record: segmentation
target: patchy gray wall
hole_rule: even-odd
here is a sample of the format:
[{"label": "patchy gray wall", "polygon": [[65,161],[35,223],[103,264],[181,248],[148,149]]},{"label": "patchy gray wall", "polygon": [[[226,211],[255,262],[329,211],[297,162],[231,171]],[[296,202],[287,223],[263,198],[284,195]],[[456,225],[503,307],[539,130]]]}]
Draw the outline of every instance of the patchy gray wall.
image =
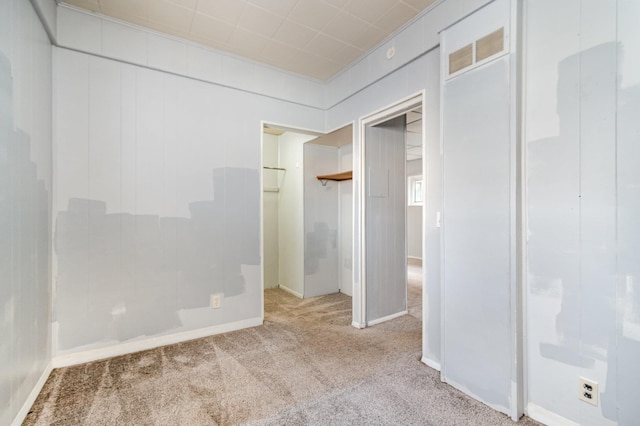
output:
[{"label": "patchy gray wall", "polygon": [[339,206],[339,181],[326,181],[324,186],[315,176],[338,172],[339,159],[338,148],[314,144],[313,141],[304,144],[304,227],[305,231],[304,240],[305,244],[304,253],[304,298],[339,292],[339,219],[340,215]]},{"label": "patchy gray wall", "polygon": [[[56,162],[60,165],[55,176],[57,183],[54,244],[57,264],[55,310],[57,355],[111,346],[119,343],[262,318],[261,293],[260,225],[261,120],[290,123],[306,128],[322,128],[323,111],[64,49],[56,49]],[[209,295],[217,292],[224,295],[221,309],[209,308]]]},{"label": "patchy gray wall", "polygon": [[50,361],[51,281],[51,260],[50,239],[52,172],[51,96],[52,92],[51,78],[52,70],[51,47],[47,35],[30,3],[22,0],[0,1],[0,378],[0,424],[11,424],[19,413]]},{"label": "patchy gray wall", "polygon": [[[529,406],[543,409],[582,425],[635,424],[640,416],[640,407],[635,390],[640,382],[640,172],[640,42],[637,26],[640,21],[640,3],[633,1],[589,2],[569,1],[561,3],[546,0],[527,2],[526,100],[525,104],[526,126],[528,246],[527,326]],[[576,386],[581,375],[599,383],[600,403],[595,407],[578,400]]]}]

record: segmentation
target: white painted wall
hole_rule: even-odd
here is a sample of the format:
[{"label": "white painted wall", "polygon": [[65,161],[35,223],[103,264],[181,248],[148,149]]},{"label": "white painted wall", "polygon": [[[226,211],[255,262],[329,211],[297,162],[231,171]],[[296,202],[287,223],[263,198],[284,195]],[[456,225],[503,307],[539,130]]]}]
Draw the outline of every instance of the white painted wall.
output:
[{"label": "white painted wall", "polygon": [[[634,1],[526,1],[525,27],[526,31],[525,131],[527,179],[528,252],[527,315],[527,370],[530,414],[544,421],[549,412],[581,425],[637,424],[640,413],[636,389],[640,380],[640,222],[640,143],[640,42],[637,25],[640,20],[640,4]],[[600,404],[597,408],[578,400],[577,384],[579,375],[599,382]]]},{"label": "white painted wall", "polygon": [[443,329],[442,377],[445,381],[470,394],[488,405],[517,419],[521,414],[515,388],[518,354],[515,350],[515,307],[512,302],[515,298],[515,227],[512,219],[515,215],[515,172],[516,138],[511,131],[517,124],[512,118],[512,109],[515,104],[513,71],[517,52],[510,47],[511,3],[507,0],[498,0],[442,32],[442,63],[447,65],[450,54],[500,28],[505,30],[505,54],[499,55],[490,61],[452,77],[443,66],[442,112],[442,134],[444,183],[443,188]]},{"label": "white painted wall", "polygon": [[21,423],[50,370],[51,272],[51,243],[50,238],[52,179],[51,84],[52,66],[50,41],[30,2],[22,0],[2,0],[0,6],[0,424]]},{"label": "white painted wall", "polygon": [[[56,118],[56,163],[62,165],[56,172],[55,223],[56,284],[55,315],[57,355],[111,347],[118,344],[220,326],[231,327],[261,321],[260,199],[261,147],[261,120],[293,123],[305,128],[322,128],[322,111],[82,53],[56,48]],[[222,308],[215,310],[208,307],[211,293],[224,293]],[[285,180],[294,178],[297,170],[280,161],[288,170]]]},{"label": "white painted wall", "polygon": [[315,176],[339,172],[339,162],[338,147],[315,144],[312,142],[304,144],[304,228],[305,232],[304,263],[304,298],[336,293],[339,289],[339,223],[340,213],[339,182],[327,180],[324,186]]},{"label": "white painted wall", "polygon": [[278,138],[280,168],[286,168],[281,182],[278,205],[279,211],[279,285],[283,288],[300,297],[304,296],[304,163],[303,144],[314,138],[313,136],[290,132],[286,132]]},{"label": "white painted wall", "polygon": [[324,85],[318,81],[280,70],[191,42],[97,15],[77,10],[60,4],[57,9],[58,19],[57,41],[59,46],[175,74],[182,75],[207,82],[288,101],[320,108],[323,104],[324,96]]},{"label": "white painted wall", "polygon": [[[425,234],[423,261],[425,290],[422,295],[427,314],[423,318],[423,360],[438,369],[440,365],[440,292],[440,269],[441,229],[438,224],[438,216],[442,211],[442,166],[440,140],[439,35],[440,31],[490,1],[487,0],[446,0],[437,3],[411,24],[404,28],[330,81],[325,90],[325,104],[327,108],[327,128],[335,128],[392,104],[421,90],[425,90],[424,116],[430,120],[425,123],[427,156],[425,166],[427,203],[423,226]],[[353,155],[354,171],[353,190],[354,228],[356,235],[360,227],[359,178],[360,153],[358,146],[354,145]],[[354,319],[361,317],[359,302],[360,294],[360,279],[358,267],[360,260],[360,248],[357,236],[353,243]],[[386,53],[393,45],[396,55],[390,60],[386,58]],[[360,129],[356,125],[354,140],[360,138]]]},{"label": "white painted wall", "polygon": [[[331,109],[338,107],[351,96],[359,97],[359,91],[367,87],[375,85],[389,74],[396,73],[427,52],[438,47],[440,31],[482,6],[490,2],[490,0],[443,0],[434,2],[432,6],[425,11],[410,24],[402,28],[391,37],[351,65],[331,80],[325,91],[325,107]],[[387,59],[387,50],[394,46],[395,54],[392,59]],[[396,88],[399,93],[403,92],[402,86]]]},{"label": "white painted wall", "polygon": [[[274,288],[278,286],[279,276],[279,242],[278,238],[279,232],[278,210],[279,186],[284,173],[283,171],[263,169],[262,173],[263,177],[263,254],[264,276],[264,288]],[[265,133],[263,136],[263,165],[269,167],[279,167],[278,140],[277,136]]]},{"label": "white painted wall", "polygon": [[[87,13],[62,5],[57,8],[58,21],[57,40],[60,46],[84,52],[113,58],[163,71],[184,75],[201,80],[324,109],[334,108],[351,96],[411,62],[439,45],[439,31],[490,1],[488,0],[445,0],[437,2],[408,25],[330,80],[327,84],[252,62],[193,43],[106,18]],[[391,46],[395,47],[396,55],[390,60],[386,58],[386,53]],[[148,50],[147,46],[153,46],[153,51]],[[33,0],[40,3],[48,0]]]},{"label": "white painted wall", "polygon": [[422,343],[423,349],[422,360],[436,369],[440,369],[441,351],[441,242],[441,220],[443,208],[443,193],[442,149],[440,141],[440,82],[433,76],[434,72],[431,67],[425,83],[425,101],[423,107],[423,130],[425,137],[424,141],[423,174],[425,185],[425,195],[423,227],[424,234],[422,263],[423,269],[423,339]]},{"label": "white painted wall", "polygon": [[30,0],[35,11],[39,17],[42,25],[50,39],[48,40],[55,40],[55,36],[57,32],[57,4],[56,0]]},{"label": "white painted wall", "polygon": [[[182,74],[211,83],[238,87],[245,91],[259,93],[312,106],[309,116],[314,117],[323,113],[318,107],[322,105],[336,105],[327,113],[326,128],[336,128],[334,117],[340,124],[395,100],[423,87],[425,57],[421,55],[438,45],[438,31],[464,14],[486,2],[475,0],[448,0],[438,4],[413,24],[402,30],[391,42],[396,45],[396,56],[389,62],[384,57],[388,44],[382,45],[326,86],[300,78],[262,67],[202,47],[110,20],[75,11],[63,6],[57,7],[61,23],[57,32],[58,43],[76,50],[104,56],[111,56],[117,59],[176,74]],[[295,105],[284,103],[279,109],[266,111],[264,119],[287,117],[289,108],[296,109]],[[431,292],[433,307],[432,312],[437,313],[435,295],[438,290],[434,288]],[[428,101],[437,100],[435,91],[428,97]],[[162,57],[155,57],[154,52],[163,51]],[[391,78],[383,77],[397,69]],[[343,114],[345,108],[354,110]],[[353,272],[357,284],[357,272]],[[354,212],[359,212],[356,203]],[[216,90],[227,90],[219,86]],[[301,119],[305,123],[313,120]],[[437,56],[430,52],[432,59]],[[427,82],[434,81],[426,77]],[[355,315],[359,309],[355,306]]]},{"label": "white painted wall", "polygon": [[[610,2],[558,2],[527,1],[525,125],[527,149],[527,213],[529,217],[529,279],[526,302],[530,414],[538,408],[578,422],[603,424],[613,421],[609,408],[617,404],[617,422],[629,424],[638,416],[633,389],[638,380],[637,294],[638,212],[637,137],[638,40],[636,36],[637,6],[633,0]],[[424,89],[425,93],[427,202],[425,216],[425,271],[423,360],[437,367],[440,362],[440,232],[436,218],[442,207],[439,131],[439,69],[438,32],[486,1],[478,0],[446,0],[322,87],[232,58],[225,63],[221,55],[162,36],[139,33],[112,22],[57,9],[63,23],[56,33],[62,46],[125,60],[220,85],[216,86],[60,49],[54,84],[70,105],[56,105],[58,134],[71,136],[60,143],[67,153],[54,159],[61,170],[53,179],[61,184],[58,208],[65,210],[69,197],[88,198],[87,194],[110,194],[105,209],[140,205],[140,211],[157,215],[164,210],[183,212],[182,220],[191,212],[162,195],[158,204],[156,191],[161,181],[163,194],[171,193],[175,176],[185,174],[181,197],[188,200],[211,195],[211,168],[243,165],[259,174],[259,120],[291,123],[304,128],[333,129]],[[574,396],[577,372],[584,372],[605,384],[601,411],[579,404]],[[14,35],[17,28],[42,32],[36,24],[26,25],[3,9],[0,36],[6,56],[8,43],[32,43]],[[153,179],[160,156],[155,142],[159,138],[150,122],[163,123],[163,159],[187,146],[185,157],[163,163],[168,178]],[[589,48],[612,42],[619,44],[614,58],[599,52],[600,67],[592,66]],[[359,151],[354,146],[354,230],[359,228],[358,181]],[[243,296],[240,311],[258,312],[260,295]],[[24,45],[11,48],[10,63],[29,63]],[[91,289],[107,300],[127,288],[105,288],[91,282]],[[136,43],[141,41],[163,46],[164,57],[154,57]],[[34,78],[35,72],[49,70],[45,65],[27,65],[17,78]],[[169,115],[184,108],[193,118],[181,116],[179,123],[166,122],[159,106]],[[123,135],[116,150],[102,142],[114,135],[113,126],[120,127]],[[13,94],[23,100],[36,93],[31,83]],[[26,11],[24,2],[4,1],[0,7]],[[122,263],[123,282],[131,283],[132,266]],[[583,50],[578,76],[570,58]],[[133,207],[120,220],[130,231]],[[390,45],[394,43],[397,54],[390,62],[384,56]],[[592,365],[579,367],[566,360],[594,360]],[[359,295],[358,268],[353,269],[355,297]],[[282,102],[254,95],[259,92],[295,102]],[[58,294],[55,305],[59,312],[68,301]],[[148,99],[140,108],[131,106],[131,98]],[[242,130],[235,136],[226,134],[226,124]],[[611,246],[615,246],[615,267],[602,264],[612,257]],[[591,77],[604,73],[598,91]],[[225,125],[207,125],[207,121],[219,116]],[[358,265],[359,248],[355,239],[353,265]],[[593,334],[574,331],[592,323]],[[608,65],[616,63],[617,88]],[[229,324],[227,299],[221,324]],[[26,393],[10,389],[14,402]],[[165,142],[177,133],[180,146]],[[107,313],[121,315],[121,305],[116,305]],[[33,141],[33,134],[48,127],[37,125],[29,133]],[[136,234],[119,232],[121,240],[131,247],[125,238]],[[558,80],[560,63],[568,79]],[[577,181],[581,188],[579,204],[575,203]],[[253,95],[220,86],[237,86]],[[612,239],[611,222],[614,216],[616,239]],[[259,278],[248,278],[252,291]],[[113,173],[123,189],[112,185]],[[592,142],[591,134],[608,144]],[[617,193],[615,200],[609,200],[612,187]],[[249,192],[258,199],[259,186]],[[138,168],[142,180],[134,185]],[[141,240],[140,252],[149,252]],[[603,344],[602,335],[615,344]],[[19,102],[16,111],[30,104]],[[103,169],[97,161],[107,157]],[[553,147],[543,142],[555,138]],[[596,157],[603,167],[593,166]],[[313,105],[309,109],[293,103]],[[153,105],[156,96],[164,101]],[[612,326],[612,309],[617,320]],[[119,95],[120,106],[112,99]],[[608,126],[615,126],[615,137]],[[118,342],[94,343],[99,346]]]},{"label": "white painted wall", "polygon": [[[423,359],[431,365],[437,367],[440,361],[440,230],[437,226],[437,212],[442,211],[441,184],[440,120],[439,49],[430,51],[404,67],[399,69],[326,111],[327,128],[338,128],[356,119],[354,141],[358,141],[360,137],[359,118],[384,108],[402,99],[412,96],[421,91],[425,91],[425,99],[423,107],[423,118],[425,122],[426,168],[428,176],[426,192],[429,198],[423,228],[426,232],[425,247],[425,256],[424,281],[425,289],[423,296],[427,311],[423,319],[425,334],[423,341]],[[358,267],[360,260],[359,234],[361,209],[360,204],[360,148],[355,142],[352,153],[353,175],[353,228],[355,236],[353,242],[353,295],[354,299],[353,312],[354,320],[361,317],[360,305],[358,301],[361,296],[360,289],[361,281]]]},{"label": "white painted wall", "polygon": [[[423,231],[422,223],[423,221],[423,206],[408,205],[407,210],[407,254],[409,258],[422,259],[423,245],[422,239]],[[422,159],[407,161],[407,177],[411,176],[422,175]]]},{"label": "white painted wall", "polygon": [[[353,292],[353,264],[352,260],[353,242],[353,185],[352,180],[339,181],[339,240],[340,248],[339,271],[339,288],[341,292],[351,296]],[[339,171],[348,171],[353,169],[353,143],[341,146],[338,150],[339,164]]]}]

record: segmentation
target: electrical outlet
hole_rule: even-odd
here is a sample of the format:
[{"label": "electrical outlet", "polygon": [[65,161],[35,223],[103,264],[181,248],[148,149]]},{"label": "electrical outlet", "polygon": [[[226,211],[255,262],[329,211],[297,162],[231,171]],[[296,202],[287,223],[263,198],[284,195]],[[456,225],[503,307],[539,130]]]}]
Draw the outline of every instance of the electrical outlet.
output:
[{"label": "electrical outlet", "polygon": [[598,383],[583,377],[579,377],[579,384],[578,395],[579,399],[588,403],[595,406],[598,406]]},{"label": "electrical outlet", "polygon": [[211,294],[210,297],[210,304],[211,308],[216,309],[220,308],[221,307],[222,299],[222,294],[218,293],[219,294]]}]

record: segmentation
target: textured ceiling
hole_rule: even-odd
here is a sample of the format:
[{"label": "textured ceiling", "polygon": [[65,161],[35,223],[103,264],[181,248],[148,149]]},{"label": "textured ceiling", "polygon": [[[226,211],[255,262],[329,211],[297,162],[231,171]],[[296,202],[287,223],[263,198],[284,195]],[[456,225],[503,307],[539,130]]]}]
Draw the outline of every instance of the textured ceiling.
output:
[{"label": "textured ceiling", "polygon": [[58,0],[60,2],[183,38],[273,66],[321,80],[330,78],[387,37],[432,4],[436,0]]}]

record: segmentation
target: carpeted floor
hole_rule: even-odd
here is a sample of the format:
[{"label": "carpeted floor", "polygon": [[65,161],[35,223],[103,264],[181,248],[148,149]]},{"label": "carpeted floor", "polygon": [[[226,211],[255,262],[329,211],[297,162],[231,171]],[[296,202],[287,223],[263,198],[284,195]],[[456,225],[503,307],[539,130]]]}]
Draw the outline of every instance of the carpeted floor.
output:
[{"label": "carpeted floor", "polygon": [[[25,425],[205,425],[228,424],[283,425],[386,425],[512,425],[510,419],[441,382],[438,373],[420,362],[421,329],[419,320],[410,314],[360,331],[351,326],[351,297],[339,294],[301,300],[278,289],[265,291],[265,322],[262,326],[72,367],[54,370],[25,421]],[[518,424],[532,425],[537,423],[523,418]]]},{"label": "carpeted floor", "polygon": [[413,261],[413,259],[409,259],[407,274],[408,289],[407,290],[407,301],[408,313],[421,321],[422,319],[422,267],[420,262]]}]

